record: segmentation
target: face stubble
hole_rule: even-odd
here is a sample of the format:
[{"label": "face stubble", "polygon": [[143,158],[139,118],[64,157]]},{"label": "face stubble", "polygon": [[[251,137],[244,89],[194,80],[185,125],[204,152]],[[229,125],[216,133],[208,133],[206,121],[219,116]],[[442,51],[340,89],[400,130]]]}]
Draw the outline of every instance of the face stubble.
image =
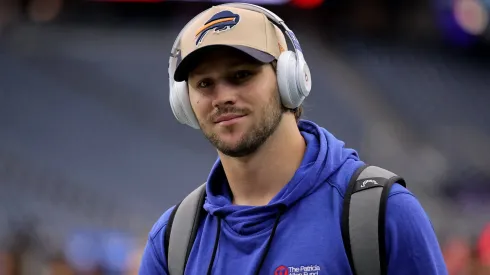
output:
[{"label": "face stubble", "polygon": [[[262,106],[259,113],[259,119],[240,139],[236,144],[229,144],[220,139],[218,134],[205,127],[201,121],[200,124],[203,134],[215,148],[225,155],[232,157],[243,157],[252,154],[260,148],[275,131],[281,121],[283,113],[287,110],[281,105],[279,94],[276,87],[275,91],[272,95],[269,101]],[[226,111],[230,113],[234,111],[233,107],[228,107]]]}]

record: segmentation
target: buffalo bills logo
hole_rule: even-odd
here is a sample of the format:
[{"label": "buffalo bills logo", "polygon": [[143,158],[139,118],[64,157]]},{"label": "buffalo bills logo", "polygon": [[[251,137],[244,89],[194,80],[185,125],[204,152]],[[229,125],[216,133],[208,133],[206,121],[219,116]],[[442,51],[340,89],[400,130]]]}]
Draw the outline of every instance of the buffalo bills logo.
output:
[{"label": "buffalo bills logo", "polygon": [[240,19],[240,16],[229,11],[221,11],[210,18],[196,33],[196,46],[200,44],[205,36],[209,31],[214,30],[214,32],[220,32],[232,29],[233,27],[237,25]]}]

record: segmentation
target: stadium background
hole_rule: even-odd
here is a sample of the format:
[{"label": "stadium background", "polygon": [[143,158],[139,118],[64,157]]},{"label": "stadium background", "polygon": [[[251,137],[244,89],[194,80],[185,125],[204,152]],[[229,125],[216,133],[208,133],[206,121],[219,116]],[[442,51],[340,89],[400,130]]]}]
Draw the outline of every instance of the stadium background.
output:
[{"label": "stadium background", "polygon": [[[59,274],[135,274],[148,231],[162,213],[205,180],[216,154],[201,134],[176,122],[168,105],[167,60],[173,39],[185,22],[213,3],[194,1],[123,1],[95,2],[68,0],[0,0],[0,274],[16,275]],[[357,150],[367,162],[385,167],[403,175],[429,214],[441,243],[451,274],[489,274],[489,233],[483,233],[490,220],[490,53],[490,2],[483,0],[433,0],[429,1],[359,0],[254,0],[280,15],[298,36],[312,71],[313,90],[305,105],[305,117],[316,121]]]}]

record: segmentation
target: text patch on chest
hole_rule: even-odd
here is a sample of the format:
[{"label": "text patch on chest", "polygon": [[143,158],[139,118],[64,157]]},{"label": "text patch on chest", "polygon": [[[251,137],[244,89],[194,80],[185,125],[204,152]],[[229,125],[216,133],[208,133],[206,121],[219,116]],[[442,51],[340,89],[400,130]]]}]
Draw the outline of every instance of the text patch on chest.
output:
[{"label": "text patch on chest", "polygon": [[316,265],[288,266],[282,265],[278,267],[274,270],[274,275],[321,275],[320,270],[321,272],[321,270],[320,266]]}]

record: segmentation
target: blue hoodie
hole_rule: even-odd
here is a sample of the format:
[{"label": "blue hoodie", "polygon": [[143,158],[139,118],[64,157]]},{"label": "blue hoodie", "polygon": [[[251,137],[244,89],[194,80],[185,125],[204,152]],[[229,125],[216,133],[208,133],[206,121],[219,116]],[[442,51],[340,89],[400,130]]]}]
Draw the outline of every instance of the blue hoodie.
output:
[{"label": "blue hoodie", "polygon": [[[289,183],[265,206],[241,206],[232,204],[231,193],[220,160],[216,162],[209,176],[206,189],[207,197],[204,207],[207,213],[201,224],[184,274],[193,275],[207,274],[208,267],[212,266],[212,274],[228,275],[235,274],[251,275],[255,274],[272,275],[333,275],[352,274],[342,240],[340,219],[344,192],[354,171],[363,164],[354,150],[344,148],[344,143],[324,129],[309,121],[302,120],[299,125],[302,134],[307,144],[307,148],[301,165]],[[388,199],[386,218],[386,248],[388,265],[388,274],[426,275],[447,274],[447,272],[437,239],[428,217],[415,197],[401,185],[395,184]],[[139,275],[159,275],[168,274],[164,248],[164,233],[172,208],[163,214],[151,230],[141,263]],[[212,260],[214,244],[218,244],[214,259]]]}]

